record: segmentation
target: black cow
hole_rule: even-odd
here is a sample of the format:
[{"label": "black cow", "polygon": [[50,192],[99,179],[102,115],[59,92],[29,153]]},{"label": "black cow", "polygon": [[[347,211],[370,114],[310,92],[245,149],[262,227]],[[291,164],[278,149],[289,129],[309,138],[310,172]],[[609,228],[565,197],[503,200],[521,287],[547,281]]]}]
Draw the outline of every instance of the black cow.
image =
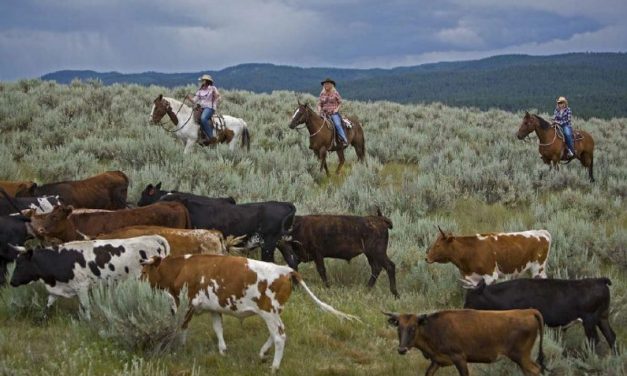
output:
[{"label": "black cow", "polygon": [[296,255],[296,263],[314,261],[319,274],[327,287],[329,285],[323,258],[330,258],[343,259],[349,261],[362,253],[366,256],[371,268],[371,275],[368,282],[369,288],[374,285],[382,269],[386,270],[389,280],[390,290],[394,296],[399,297],[396,287],[395,270],[395,265],[387,256],[388,232],[392,227],[392,221],[386,217],[378,210],[376,216],[322,215],[316,215],[296,216],[290,239],[281,240],[278,245],[283,254],[292,253]]},{"label": "black cow", "polygon": [[186,197],[203,199],[203,198],[220,201],[231,204],[236,204],[236,201],[232,197],[222,198],[211,198],[194,194],[175,191],[167,191],[161,189],[161,181],[155,185],[150,184],[142,191],[140,199],[137,204],[139,206],[144,206],[149,205],[156,202],[166,195],[175,193]]},{"label": "black cow", "polygon": [[17,256],[17,253],[10,245],[22,246],[30,236],[27,228],[26,223],[31,221],[28,217],[20,215],[13,216],[0,216],[0,285],[5,284],[5,275],[7,271],[7,265],[15,260]]},{"label": "black cow", "polygon": [[582,320],[587,338],[595,343],[599,341],[596,328],[598,326],[611,348],[615,350],[615,340],[616,336],[609,323],[610,292],[608,287],[612,282],[607,278],[591,278],[578,280],[546,279],[517,279],[487,286],[483,282],[475,289],[469,289],[466,296],[464,308],[468,308],[484,310],[504,310],[534,308],[542,313],[545,324],[551,327],[565,326],[576,320]]},{"label": "black cow", "polygon": [[20,197],[14,198],[7,194],[5,190],[0,187],[0,194],[5,197],[0,199],[0,215],[7,215],[21,212],[25,210],[32,209],[39,213],[45,213],[51,211],[53,207],[62,204],[58,196],[28,197]]},{"label": "black cow", "polygon": [[[214,199],[189,194],[173,193],[162,197],[161,201],[177,201],[183,203],[189,211],[192,228],[211,229],[219,230],[226,236],[246,236],[246,249],[261,247],[263,261],[274,262],[274,252],[278,241],[289,233],[293,223],[296,209],[292,203],[272,201],[258,203],[234,204],[229,203],[223,199]],[[286,253],[281,250],[286,261],[292,268],[296,267],[292,254]]]}]

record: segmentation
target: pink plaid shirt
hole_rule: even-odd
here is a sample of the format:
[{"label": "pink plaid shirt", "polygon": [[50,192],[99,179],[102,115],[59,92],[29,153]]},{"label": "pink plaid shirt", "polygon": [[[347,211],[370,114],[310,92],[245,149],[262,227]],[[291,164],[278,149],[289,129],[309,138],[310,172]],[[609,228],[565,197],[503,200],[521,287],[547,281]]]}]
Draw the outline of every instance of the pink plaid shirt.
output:
[{"label": "pink plaid shirt", "polygon": [[331,91],[329,94],[327,91],[323,91],[320,95],[319,100],[320,105],[322,109],[322,112],[328,115],[335,113],[342,101],[340,94],[336,91]]},{"label": "pink plaid shirt", "polygon": [[211,108],[215,110],[216,100],[219,96],[219,93],[216,87],[211,85],[204,88],[202,87],[198,90],[193,98],[194,102],[200,104],[202,108]]}]

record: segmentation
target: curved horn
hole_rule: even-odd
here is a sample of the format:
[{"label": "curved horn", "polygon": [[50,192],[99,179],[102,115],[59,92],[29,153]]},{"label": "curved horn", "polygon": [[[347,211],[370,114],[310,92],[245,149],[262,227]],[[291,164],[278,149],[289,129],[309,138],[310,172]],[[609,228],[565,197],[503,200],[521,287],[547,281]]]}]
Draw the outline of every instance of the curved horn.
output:
[{"label": "curved horn", "polygon": [[439,231],[443,237],[446,237],[446,235],[442,229],[441,229],[439,225],[437,227]]},{"label": "curved horn", "polygon": [[12,245],[14,244],[8,244],[12,249],[19,253],[24,253],[28,251],[26,248],[27,247]]}]

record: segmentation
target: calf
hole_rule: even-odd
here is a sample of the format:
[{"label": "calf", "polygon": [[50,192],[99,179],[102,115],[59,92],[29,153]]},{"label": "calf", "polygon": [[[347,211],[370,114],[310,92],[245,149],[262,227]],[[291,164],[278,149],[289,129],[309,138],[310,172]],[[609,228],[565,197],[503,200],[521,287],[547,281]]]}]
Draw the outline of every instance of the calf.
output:
[{"label": "calf", "polygon": [[468,236],[454,236],[450,234],[446,234],[440,229],[439,236],[433,245],[427,250],[426,263],[445,263],[452,262],[459,270],[463,277],[463,282],[470,286],[475,287],[483,279],[487,285],[492,283],[502,276],[517,276],[525,271],[530,270],[532,277],[546,278],[546,264],[548,257],[552,238],[547,230],[535,230],[520,232],[479,234]]},{"label": "calf", "polygon": [[192,229],[179,229],[156,226],[130,226],[107,233],[101,234],[96,237],[98,239],[117,239],[141,236],[144,235],[159,235],[164,237],[168,242],[170,246],[170,255],[177,256],[187,254],[218,254],[222,255],[233,252],[239,251],[238,245],[242,239],[230,237],[225,238],[221,232],[216,230]]},{"label": "calf", "polygon": [[17,252],[10,245],[20,246],[24,245],[30,234],[26,225],[30,220],[29,218],[21,215],[16,215],[14,216],[0,216],[0,286],[6,284],[5,275],[7,271],[7,265],[15,260],[17,256]]},{"label": "calf", "polygon": [[[519,365],[525,375],[539,375],[544,368],[543,339],[543,319],[541,313],[534,309],[521,310],[499,311],[447,310],[429,314],[418,315],[412,314],[385,313],[390,324],[398,328],[399,345],[398,352],[403,356],[412,347],[418,348],[426,359],[432,361],[424,375],[433,375],[439,368],[454,365],[461,376],[469,374],[467,363],[492,363],[501,355],[506,356]],[[539,351],[537,363],[531,359],[531,354],[538,332],[540,333]]]},{"label": "calf", "polygon": [[488,286],[482,283],[475,289],[469,289],[466,295],[464,308],[487,310],[503,310],[533,308],[541,312],[546,324],[551,327],[565,326],[576,320],[581,320],[583,324],[587,338],[596,344],[599,340],[596,327],[600,329],[610,347],[616,351],[615,344],[616,336],[609,323],[610,297],[609,286],[612,282],[607,278],[594,278],[577,280],[547,279],[521,279],[508,281]]},{"label": "calf", "polygon": [[396,288],[395,271],[395,264],[387,257],[388,235],[388,230],[392,228],[392,222],[378,210],[377,216],[320,215],[296,216],[289,240],[281,240],[278,245],[284,254],[291,252],[297,256],[296,263],[314,261],[317,269],[325,285],[329,286],[324,263],[324,258],[333,258],[349,260],[363,253],[367,258],[371,268],[371,274],[368,284],[369,288],[374,285],[383,267],[388,275],[391,293],[395,296],[399,296]]},{"label": "calf", "polygon": [[[288,235],[292,226],[296,209],[292,203],[272,201],[242,204],[233,204],[226,202],[222,199],[214,199],[177,193],[162,196],[161,202],[181,202],[189,211],[192,228],[215,229],[221,231],[225,236],[246,237],[245,249],[252,249],[261,247],[261,260],[274,263],[274,252],[278,241],[283,237]],[[291,254],[284,254],[284,258],[291,267],[295,267]]]},{"label": "calf", "polygon": [[183,327],[186,329],[194,311],[208,311],[212,313],[213,327],[217,337],[220,354],[225,354],[226,346],[223,335],[222,314],[228,314],[242,319],[256,314],[265,321],[271,334],[260,350],[259,356],[263,359],[274,343],[275,349],[272,371],[278,370],[282,358],[286,338],[284,326],[280,315],[292,291],[292,281],[298,283],[312,300],[323,310],[345,319],[353,319],[354,317],[338,311],[329,305],[319,300],[309,289],[299,274],[289,267],[233,256],[197,255],[188,255],[176,257],[154,257],[144,262],[143,276],[152,286],[167,290],[177,303],[180,290],[186,285],[191,308]]},{"label": "calf", "polygon": [[140,199],[137,204],[139,206],[145,206],[154,203],[158,201],[164,196],[175,193],[181,196],[191,198],[198,198],[202,199],[213,200],[229,204],[236,204],[236,201],[232,197],[220,198],[211,198],[190,193],[186,193],[175,191],[167,191],[161,189],[162,183],[160,182],[155,185],[149,184],[141,193]]},{"label": "calf", "polygon": [[48,292],[47,309],[51,306],[59,296],[69,298],[78,295],[81,305],[86,311],[88,318],[88,290],[99,281],[106,280],[116,281],[128,278],[138,278],[141,273],[140,260],[145,260],[153,256],[164,256],[169,254],[169,246],[166,240],[160,236],[154,235],[125,239],[82,241],[71,242],[56,246],[27,250],[22,249],[16,260],[16,265],[10,284],[15,287],[33,282],[38,280],[42,280]]},{"label": "calf", "polygon": [[66,181],[47,184],[40,186],[35,185],[27,192],[18,193],[17,196],[32,196],[59,195],[64,203],[79,208],[106,209],[113,210],[126,208],[127,192],[129,181],[128,177],[120,171],[109,171],[83,180],[75,181]]},{"label": "calf", "polygon": [[36,236],[47,240],[53,240],[57,239],[63,242],[83,239],[81,234],[92,236],[113,231],[125,227],[135,225],[153,225],[177,228],[190,228],[189,214],[184,205],[176,202],[161,202],[146,207],[113,211],[85,211],[74,214],[72,206],[58,206],[51,213],[40,215],[31,215],[31,225]]},{"label": "calf", "polygon": [[61,204],[58,196],[28,197],[22,197],[14,198],[9,195],[4,189],[0,188],[0,193],[5,197],[0,199],[0,215],[8,215],[18,213],[24,214],[31,209],[40,214],[51,212],[55,206],[57,206]]}]

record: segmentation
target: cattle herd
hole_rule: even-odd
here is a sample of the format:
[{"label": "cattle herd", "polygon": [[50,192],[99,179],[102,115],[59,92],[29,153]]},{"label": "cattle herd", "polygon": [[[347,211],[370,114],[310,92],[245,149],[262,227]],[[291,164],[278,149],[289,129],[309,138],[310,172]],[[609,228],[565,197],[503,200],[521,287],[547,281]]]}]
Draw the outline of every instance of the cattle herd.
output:
[{"label": "cattle herd", "polygon": [[[323,310],[343,319],[359,320],[324,303],[311,292],[297,271],[299,263],[313,261],[325,285],[329,285],[323,258],[351,259],[363,253],[372,267],[368,286],[373,287],[381,271],[386,270],[391,293],[398,298],[395,265],[387,254],[389,230],[393,222],[379,211],[371,216],[329,215],[297,215],[293,203],[275,201],[239,204],[231,197],[213,198],[188,193],[161,190],[161,183],[145,187],[137,206],[127,203],[128,176],[119,171],[110,171],[87,179],[39,185],[28,181],[0,181],[0,284],[6,284],[7,264],[16,263],[9,285],[15,287],[41,280],[48,291],[48,308],[60,297],[77,297],[89,319],[89,289],[100,281],[115,281],[131,278],[144,278],[152,287],[165,290],[172,298],[173,310],[178,308],[180,291],[186,286],[191,307],[182,328],[187,328],[193,312],[210,311],[221,355],[227,350],[223,335],[222,314],[243,318],[256,314],[266,322],[270,335],[258,354],[263,359],[274,345],[273,370],[278,370],[282,358],[286,336],[280,315],[295,283]],[[455,365],[460,375],[468,375],[467,363],[489,363],[505,355],[518,365],[525,375],[538,375],[544,370],[543,337],[544,325],[564,328],[581,321],[588,339],[593,345],[599,341],[597,326],[612,349],[616,352],[615,335],[609,323],[611,281],[606,278],[571,280],[547,279],[547,266],[552,236],[545,230],[455,236],[440,229],[438,238],[427,251],[426,263],[452,263],[459,269],[463,286],[467,291],[463,309],[447,310],[421,315],[384,312],[389,323],[398,328],[399,353],[404,354],[412,347],[418,348],[431,363],[425,374],[432,375],[441,367]],[[233,255],[237,252],[261,248],[261,261]],[[279,249],[288,266],[274,264],[274,250]],[[532,361],[531,352],[539,336],[538,359]],[[24,245],[31,238],[39,238],[39,246],[28,248]],[[533,278],[516,278],[528,270]],[[494,283],[502,277],[512,277],[508,281]]]}]

